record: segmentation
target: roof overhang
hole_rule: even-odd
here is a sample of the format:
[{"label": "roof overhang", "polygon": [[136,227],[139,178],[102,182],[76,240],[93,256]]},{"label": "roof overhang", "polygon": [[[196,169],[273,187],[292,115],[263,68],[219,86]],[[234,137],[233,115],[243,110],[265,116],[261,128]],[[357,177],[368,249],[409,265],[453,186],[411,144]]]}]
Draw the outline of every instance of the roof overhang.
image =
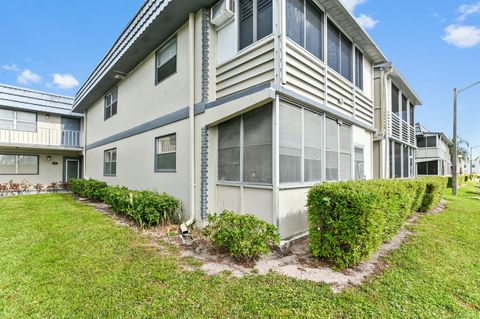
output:
[{"label": "roof overhang", "polygon": [[356,45],[360,47],[366,56],[375,64],[386,63],[388,60],[373,40],[357,21],[355,17],[349,12],[340,0],[320,0],[319,2],[324,6],[329,16],[331,16],[336,22],[340,24],[341,28],[352,38]]},{"label": "roof overhang", "polygon": [[419,97],[405,78],[395,66],[390,62],[376,65],[375,64],[375,68],[380,69],[384,68],[385,69],[392,69],[390,76],[395,85],[405,94],[413,105],[417,106],[423,104],[422,100]]},{"label": "roof overhang", "polygon": [[124,30],[114,44],[79,90],[75,98],[74,107],[74,112],[83,112],[101,98],[107,92],[122,80],[113,77],[117,74],[126,74],[130,72],[188,20],[189,13],[196,12],[205,6],[212,5],[215,1],[207,0],[183,1],[173,0],[146,0],[137,13]]}]

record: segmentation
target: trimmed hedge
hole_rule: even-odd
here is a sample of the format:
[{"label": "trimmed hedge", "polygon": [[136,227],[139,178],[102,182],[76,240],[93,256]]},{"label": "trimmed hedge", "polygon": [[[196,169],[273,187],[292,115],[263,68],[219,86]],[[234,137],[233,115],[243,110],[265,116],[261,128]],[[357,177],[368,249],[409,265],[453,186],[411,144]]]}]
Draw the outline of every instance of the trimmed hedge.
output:
[{"label": "trimmed hedge", "polygon": [[180,206],[180,201],[165,193],[161,194],[149,191],[141,191],[129,190],[128,188],[119,186],[109,186],[105,183],[94,180],[74,180],[70,185],[71,191],[81,197],[85,197],[94,200],[100,200],[111,206],[112,210],[128,217],[134,221],[142,227],[149,227],[157,225],[174,223],[181,220],[179,212]]},{"label": "trimmed hedge", "polygon": [[81,197],[86,198],[93,200],[103,200],[103,190],[108,186],[106,182],[104,182],[92,179],[73,179],[69,181],[68,186],[71,191]]},{"label": "trimmed hedge", "polygon": [[[459,187],[463,185],[471,179],[469,175],[458,175],[457,178],[457,187]],[[453,178],[454,177],[449,176],[448,179],[447,188],[452,188]]]},{"label": "trimmed hedge", "polygon": [[345,268],[355,265],[371,256],[379,247],[381,243],[390,239],[398,232],[409,216],[420,210],[425,211],[438,204],[447,182],[445,178],[436,177],[413,180],[386,180],[356,181],[318,184],[309,191],[307,204],[308,210],[310,249],[313,256],[328,259],[336,268]]},{"label": "trimmed hedge", "polygon": [[233,212],[224,210],[220,215],[214,214],[208,216],[209,225],[205,227],[203,233],[211,239],[213,245],[229,252],[231,256],[238,260],[245,261],[255,260],[270,252],[271,247],[278,246],[280,238],[276,227],[263,221],[252,215],[238,215]]}]

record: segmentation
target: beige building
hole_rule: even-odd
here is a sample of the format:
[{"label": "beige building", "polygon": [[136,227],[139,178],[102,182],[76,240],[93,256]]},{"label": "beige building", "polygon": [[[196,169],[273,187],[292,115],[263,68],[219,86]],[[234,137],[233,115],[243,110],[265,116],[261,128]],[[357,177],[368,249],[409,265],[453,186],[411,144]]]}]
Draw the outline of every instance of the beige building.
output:
[{"label": "beige building", "polygon": [[[374,117],[374,66],[389,62],[339,0],[289,0],[159,1],[147,0],[78,92],[74,104],[74,111],[84,113],[84,166],[85,176],[136,189],[149,189],[169,193],[182,200],[185,218],[201,227],[209,213],[230,209],[238,213],[251,213],[279,227],[282,238],[291,239],[306,233],[306,196],[310,187],[318,182],[374,178],[373,143],[376,131]],[[418,104],[414,97],[409,97],[413,104]]]},{"label": "beige building", "polygon": [[82,115],[71,111],[73,103],[73,98],[4,85],[0,85],[0,183],[6,183],[12,181],[16,183],[27,182],[31,184],[39,184],[48,185],[53,182],[64,182],[72,178],[82,177]]},{"label": "beige building", "polygon": [[[416,125],[416,136],[418,149],[417,151],[416,160],[417,172],[418,176],[452,176],[452,166],[450,150],[449,146],[453,144],[451,141],[444,133],[430,132],[418,122]],[[460,159],[458,162],[459,174],[464,174],[466,166],[464,161]]]},{"label": "beige building", "polygon": [[415,166],[416,147],[415,126],[415,108],[423,103],[405,79],[391,63],[375,66],[374,80],[375,92],[375,125],[377,132],[374,139],[373,152],[374,169],[373,178],[412,178],[416,177]]}]

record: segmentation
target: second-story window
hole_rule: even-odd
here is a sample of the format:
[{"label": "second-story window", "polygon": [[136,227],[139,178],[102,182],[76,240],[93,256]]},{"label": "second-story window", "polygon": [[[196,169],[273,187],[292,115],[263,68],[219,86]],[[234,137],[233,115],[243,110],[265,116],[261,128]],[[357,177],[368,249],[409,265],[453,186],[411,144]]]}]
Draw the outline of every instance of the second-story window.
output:
[{"label": "second-story window", "polygon": [[352,42],[348,39],[332,21],[328,20],[328,66],[340,74],[345,78],[351,82],[352,82],[353,46]]},{"label": "second-story window", "polygon": [[408,119],[408,99],[403,94],[402,97],[402,118],[406,123]]},{"label": "second-story window", "polygon": [[116,87],[114,90],[113,90],[105,96],[105,100],[104,119],[106,120],[117,114],[117,109],[118,91]]},{"label": "second-story window", "polygon": [[392,99],[391,104],[391,108],[392,108],[391,112],[399,116],[400,116],[400,111],[399,94],[400,94],[399,90],[396,86],[392,84],[391,91],[392,94],[391,99]]},{"label": "second-story window", "polygon": [[17,111],[2,109],[0,109],[0,129],[9,130],[14,130],[30,132],[36,132],[37,128],[37,117],[35,113]]},{"label": "second-story window", "polygon": [[310,0],[287,0],[286,18],[287,36],[308,51],[321,60],[323,60],[323,12]]},{"label": "second-story window", "polygon": [[260,40],[269,35],[273,32],[273,21],[272,0],[239,0],[239,51],[246,47],[259,40]]},{"label": "second-story window", "polygon": [[177,41],[175,36],[159,50],[156,55],[156,85],[176,72],[177,68]]},{"label": "second-story window", "polygon": [[411,126],[415,126],[415,108],[413,104],[411,102],[410,105],[410,124]]},{"label": "second-story window", "polygon": [[355,84],[359,89],[363,90],[364,86],[363,77],[363,56],[362,52],[358,49],[356,47],[355,54]]}]

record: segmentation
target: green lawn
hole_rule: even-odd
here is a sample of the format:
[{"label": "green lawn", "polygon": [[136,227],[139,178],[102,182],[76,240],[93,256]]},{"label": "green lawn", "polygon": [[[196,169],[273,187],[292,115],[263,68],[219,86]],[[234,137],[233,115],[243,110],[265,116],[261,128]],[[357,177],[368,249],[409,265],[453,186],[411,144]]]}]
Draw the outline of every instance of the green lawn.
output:
[{"label": "green lawn", "polygon": [[200,271],[185,273],[179,265],[190,260],[180,260],[170,248],[162,254],[146,239],[126,228],[115,225],[111,219],[84,205],[74,202],[69,195],[40,195],[0,199],[0,318],[102,317],[123,318],[141,317],[202,318],[319,317],[347,318],[480,318],[480,200],[474,199],[476,188],[471,184],[460,189],[459,198],[445,197],[450,201],[448,210],[441,214],[424,216],[413,229],[417,234],[387,259],[389,266],[378,278],[373,278],[361,287],[351,288],[340,294],[333,294],[328,286],[299,281],[276,275],[261,276],[253,274],[240,280],[226,275],[209,277]]}]

